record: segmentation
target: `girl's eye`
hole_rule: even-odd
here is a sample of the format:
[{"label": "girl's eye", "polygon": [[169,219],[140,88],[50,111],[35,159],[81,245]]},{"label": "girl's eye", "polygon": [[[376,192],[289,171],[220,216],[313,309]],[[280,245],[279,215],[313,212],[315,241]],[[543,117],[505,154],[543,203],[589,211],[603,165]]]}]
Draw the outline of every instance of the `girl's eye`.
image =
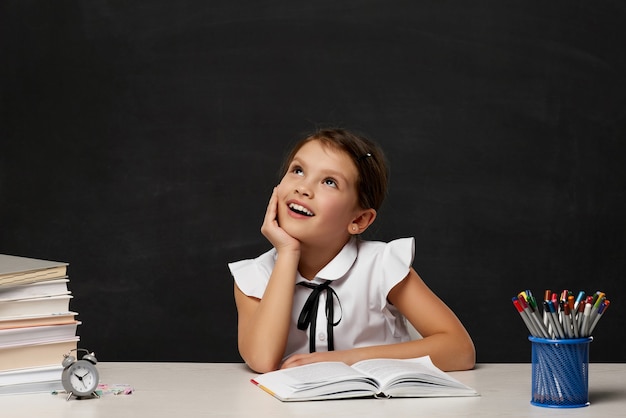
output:
[{"label": "girl's eye", "polygon": [[297,167],[297,166],[292,169],[292,173],[296,174],[297,175],[303,175],[303,171],[301,167]]},{"label": "girl's eye", "polygon": [[332,187],[336,188],[337,186],[337,184],[335,180],[331,178],[329,178],[324,180],[324,184],[325,184]]}]

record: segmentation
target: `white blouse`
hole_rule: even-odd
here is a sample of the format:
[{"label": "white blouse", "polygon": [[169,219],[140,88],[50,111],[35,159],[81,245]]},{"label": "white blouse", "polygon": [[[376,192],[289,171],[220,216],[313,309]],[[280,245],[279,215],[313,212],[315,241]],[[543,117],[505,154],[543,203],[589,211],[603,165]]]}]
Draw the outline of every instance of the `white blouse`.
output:
[{"label": "white blouse", "polygon": [[[309,326],[305,331],[297,328],[298,318],[303,307],[312,290],[296,283],[303,282],[314,284],[320,284],[330,280],[330,286],[337,295],[333,297],[334,317],[332,322],[337,323],[333,330],[335,351],[367,346],[396,343],[410,340],[405,320],[398,310],[388,302],[387,298],[391,289],[408,275],[414,256],[414,238],[397,239],[388,243],[373,241],[365,241],[353,237],[343,248],[337,256],[322,269],[312,281],[308,281],[298,273],[294,285],[294,300],[291,325],[284,359],[295,353],[309,353]],[[276,251],[272,249],[256,258],[229,263],[230,270],[239,289],[246,295],[261,299],[265,290],[275,263]],[[316,351],[328,351],[328,342],[326,307],[326,299],[330,293],[322,290],[317,309],[317,322],[314,342]]]}]

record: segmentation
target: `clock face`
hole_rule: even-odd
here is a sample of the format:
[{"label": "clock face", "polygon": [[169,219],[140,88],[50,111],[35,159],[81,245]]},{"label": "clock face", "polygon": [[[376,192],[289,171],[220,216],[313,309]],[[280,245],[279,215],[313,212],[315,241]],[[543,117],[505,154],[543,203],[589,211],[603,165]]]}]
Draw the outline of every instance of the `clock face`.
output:
[{"label": "clock face", "polygon": [[91,395],[97,388],[99,381],[98,371],[92,363],[81,359],[64,370],[62,382],[67,391],[71,391],[75,396],[84,396]]}]

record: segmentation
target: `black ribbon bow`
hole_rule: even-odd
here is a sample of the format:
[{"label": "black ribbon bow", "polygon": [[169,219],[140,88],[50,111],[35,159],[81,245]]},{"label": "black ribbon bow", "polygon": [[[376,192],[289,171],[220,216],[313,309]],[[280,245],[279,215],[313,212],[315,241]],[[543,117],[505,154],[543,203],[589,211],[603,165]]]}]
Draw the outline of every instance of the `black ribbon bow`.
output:
[{"label": "black ribbon bow", "polygon": [[310,326],[309,341],[310,353],[316,352],[315,341],[317,314],[319,303],[319,299],[322,291],[326,291],[326,304],[325,308],[327,320],[328,350],[333,352],[334,346],[333,327],[340,323],[341,316],[337,322],[334,322],[334,308],[333,297],[337,299],[341,308],[337,294],[330,286],[330,279],[321,284],[316,284],[305,282],[300,282],[296,284],[312,289],[312,291],[304,304],[298,319],[297,327],[301,330],[305,330]]}]

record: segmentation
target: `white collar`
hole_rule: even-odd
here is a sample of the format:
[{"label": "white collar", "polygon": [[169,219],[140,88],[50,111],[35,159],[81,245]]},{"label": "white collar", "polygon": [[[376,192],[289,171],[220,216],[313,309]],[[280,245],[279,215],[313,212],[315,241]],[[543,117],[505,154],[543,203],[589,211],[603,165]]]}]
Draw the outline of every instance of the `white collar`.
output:
[{"label": "white collar", "polygon": [[[334,281],[344,276],[353,265],[357,257],[358,252],[357,237],[353,236],[344,246],[338,254],[326,265],[319,271],[313,281],[313,282],[317,282],[329,280]],[[297,282],[308,281],[298,273]]]}]

